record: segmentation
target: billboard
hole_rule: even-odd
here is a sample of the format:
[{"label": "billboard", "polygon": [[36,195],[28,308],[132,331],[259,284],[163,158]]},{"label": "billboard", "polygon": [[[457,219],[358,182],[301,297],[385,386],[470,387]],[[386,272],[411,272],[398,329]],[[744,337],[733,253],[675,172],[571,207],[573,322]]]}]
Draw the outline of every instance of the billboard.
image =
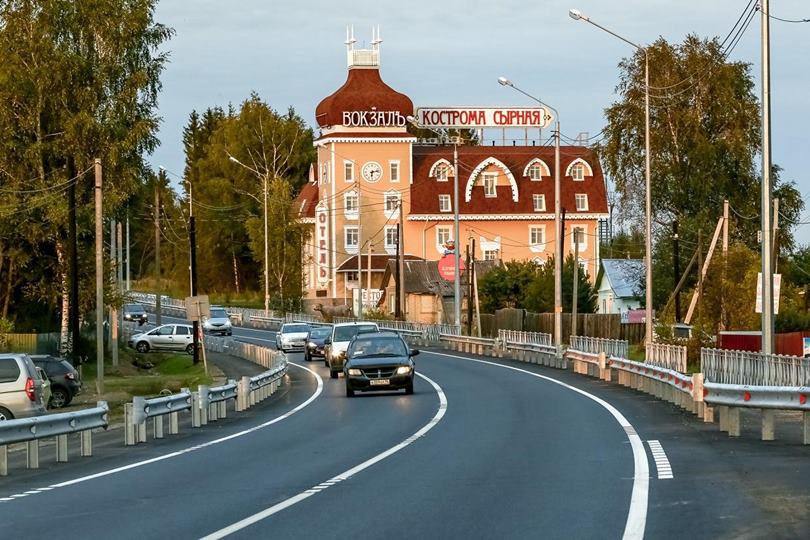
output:
[{"label": "billboard", "polygon": [[488,128],[545,128],[553,118],[545,107],[421,107],[416,110],[417,123],[420,127],[437,128],[469,129]]}]

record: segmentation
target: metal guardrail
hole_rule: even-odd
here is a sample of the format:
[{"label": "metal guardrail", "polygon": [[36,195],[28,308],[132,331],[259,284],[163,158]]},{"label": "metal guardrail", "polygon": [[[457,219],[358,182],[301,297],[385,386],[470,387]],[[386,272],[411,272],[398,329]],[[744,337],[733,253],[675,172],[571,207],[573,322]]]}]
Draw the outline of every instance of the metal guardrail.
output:
[{"label": "metal guardrail", "polygon": [[0,423],[0,476],[8,475],[7,444],[27,442],[27,467],[31,469],[39,468],[39,439],[56,437],[56,462],[68,462],[67,435],[80,432],[81,456],[92,456],[92,429],[108,428],[108,418],[109,408],[106,401],[98,401],[96,407],[77,411],[43,415],[30,418],[9,420]]},{"label": "metal guardrail", "polygon": [[687,371],[687,347],[679,345],[656,343],[647,343],[645,349],[645,363],[666,368],[684,373]]},{"label": "metal guardrail", "polygon": [[511,330],[499,329],[498,334],[498,339],[505,344],[538,344],[552,346],[552,338],[551,334],[539,332],[534,332]]},{"label": "metal guardrail", "polygon": [[628,342],[625,340],[617,340],[584,336],[571,336],[570,339],[571,348],[580,351],[594,354],[602,352],[609,356],[615,356],[625,358],[628,356]]},{"label": "metal guardrail", "polygon": [[756,352],[701,348],[701,369],[707,382],[736,385],[749,385],[771,387],[810,387],[810,359],[784,355],[766,354]]},{"label": "metal guardrail", "polygon": [[133,397],[133,402],[125,404],[124,415],[124,443],[126,447],[142,442],[146,442],[146,427],[147,419],[154,419],[153,426],[153,435],[156,440],[164,437],[164,424],[163,417],[169,414],[169,434],[177,434],[179,430],[179,412],[192,409],[194,397],[189,389],[183,389],[181,392],[148,399],[140,396]]}]

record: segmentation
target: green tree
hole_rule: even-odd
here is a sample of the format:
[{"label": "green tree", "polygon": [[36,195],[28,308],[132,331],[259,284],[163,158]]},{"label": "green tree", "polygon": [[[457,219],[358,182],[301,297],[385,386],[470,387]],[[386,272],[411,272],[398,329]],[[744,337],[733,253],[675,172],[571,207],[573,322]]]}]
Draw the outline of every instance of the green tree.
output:
[{"label": "green tree", "polygon": [[530,261],[510,261],[495,267],[480,279],[479,288],[481,310],[487,313],[494,313],[495,310],[507,307],[520,308],[525,308],[526,293],[531,283],[535,280],[538,269],[537,265]]},{"label": "green tree", "polygon": [[[525,302],[527,309],[537,312],[554,313],[554,258],[549,258],[539,267],[534,279],[525,292],[526,298]],[[597,296],[596,291],[586,271],[581,266],[578,273],[577,285],[578,313],[593,313],[596,308]],[[572,313],[574,258],[570,253],[564,261],[561,281],[562,303],[563,311]]]}]

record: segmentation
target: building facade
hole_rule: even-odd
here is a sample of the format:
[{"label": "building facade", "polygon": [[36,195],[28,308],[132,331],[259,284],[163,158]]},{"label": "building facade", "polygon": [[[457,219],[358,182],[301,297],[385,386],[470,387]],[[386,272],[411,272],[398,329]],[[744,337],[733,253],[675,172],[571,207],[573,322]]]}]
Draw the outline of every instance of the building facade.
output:
[{"label": "building facade", "polygon": [[[311,169],[310,180],[298,196],[301,220],[312,224],[312,234],[304,255],[307,298],[344,303],[358,286],[372,291],[371,300],[378,299],[387,262],[396,255],[401,230],[404,257],[432,261],[442,257],[453,238],[454,208],[453,186],[457,176],[459,188],[459,245],[462,255],[474,239],[476,260],[531,260],[540,263],[553,256],[555,243],[554,210],[554,148],[550,146],[459,144],[456,171],[453,145],[416,139],[407,129],[408,117],[415,113],[412,100],[383,83],[379,70],[379,39],[373,40],[371,49],[354,49],[352,40],[348,41],[348,74],[346,82],[317,106],[316,118],[321,132],[316,140],[317,162]],[[594,281],[599,268],[599,222],[608,217],[605,181],[596,157],[586,146],[561,147],[561,205],[565,212],[563,253],[575,253],[574,238],[578,238],[579,261]]]}]

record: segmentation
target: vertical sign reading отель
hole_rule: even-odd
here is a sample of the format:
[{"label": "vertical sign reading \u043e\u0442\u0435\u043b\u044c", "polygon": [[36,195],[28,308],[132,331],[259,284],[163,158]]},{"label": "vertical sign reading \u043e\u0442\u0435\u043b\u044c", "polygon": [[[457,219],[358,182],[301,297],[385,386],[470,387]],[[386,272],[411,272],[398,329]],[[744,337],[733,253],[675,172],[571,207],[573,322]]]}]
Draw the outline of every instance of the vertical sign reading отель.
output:
[{"label": "vertical sign reading \u043e\u0442\u0435\u043b\u044c", "polygon": [[315,249],[316,260],[317,284],[319,288],[325,288],[329,280],[329,271],[328,224],[328,206],[324,201],[320,201],[316,207],[315,212],[315,232],[316,250]]}]

